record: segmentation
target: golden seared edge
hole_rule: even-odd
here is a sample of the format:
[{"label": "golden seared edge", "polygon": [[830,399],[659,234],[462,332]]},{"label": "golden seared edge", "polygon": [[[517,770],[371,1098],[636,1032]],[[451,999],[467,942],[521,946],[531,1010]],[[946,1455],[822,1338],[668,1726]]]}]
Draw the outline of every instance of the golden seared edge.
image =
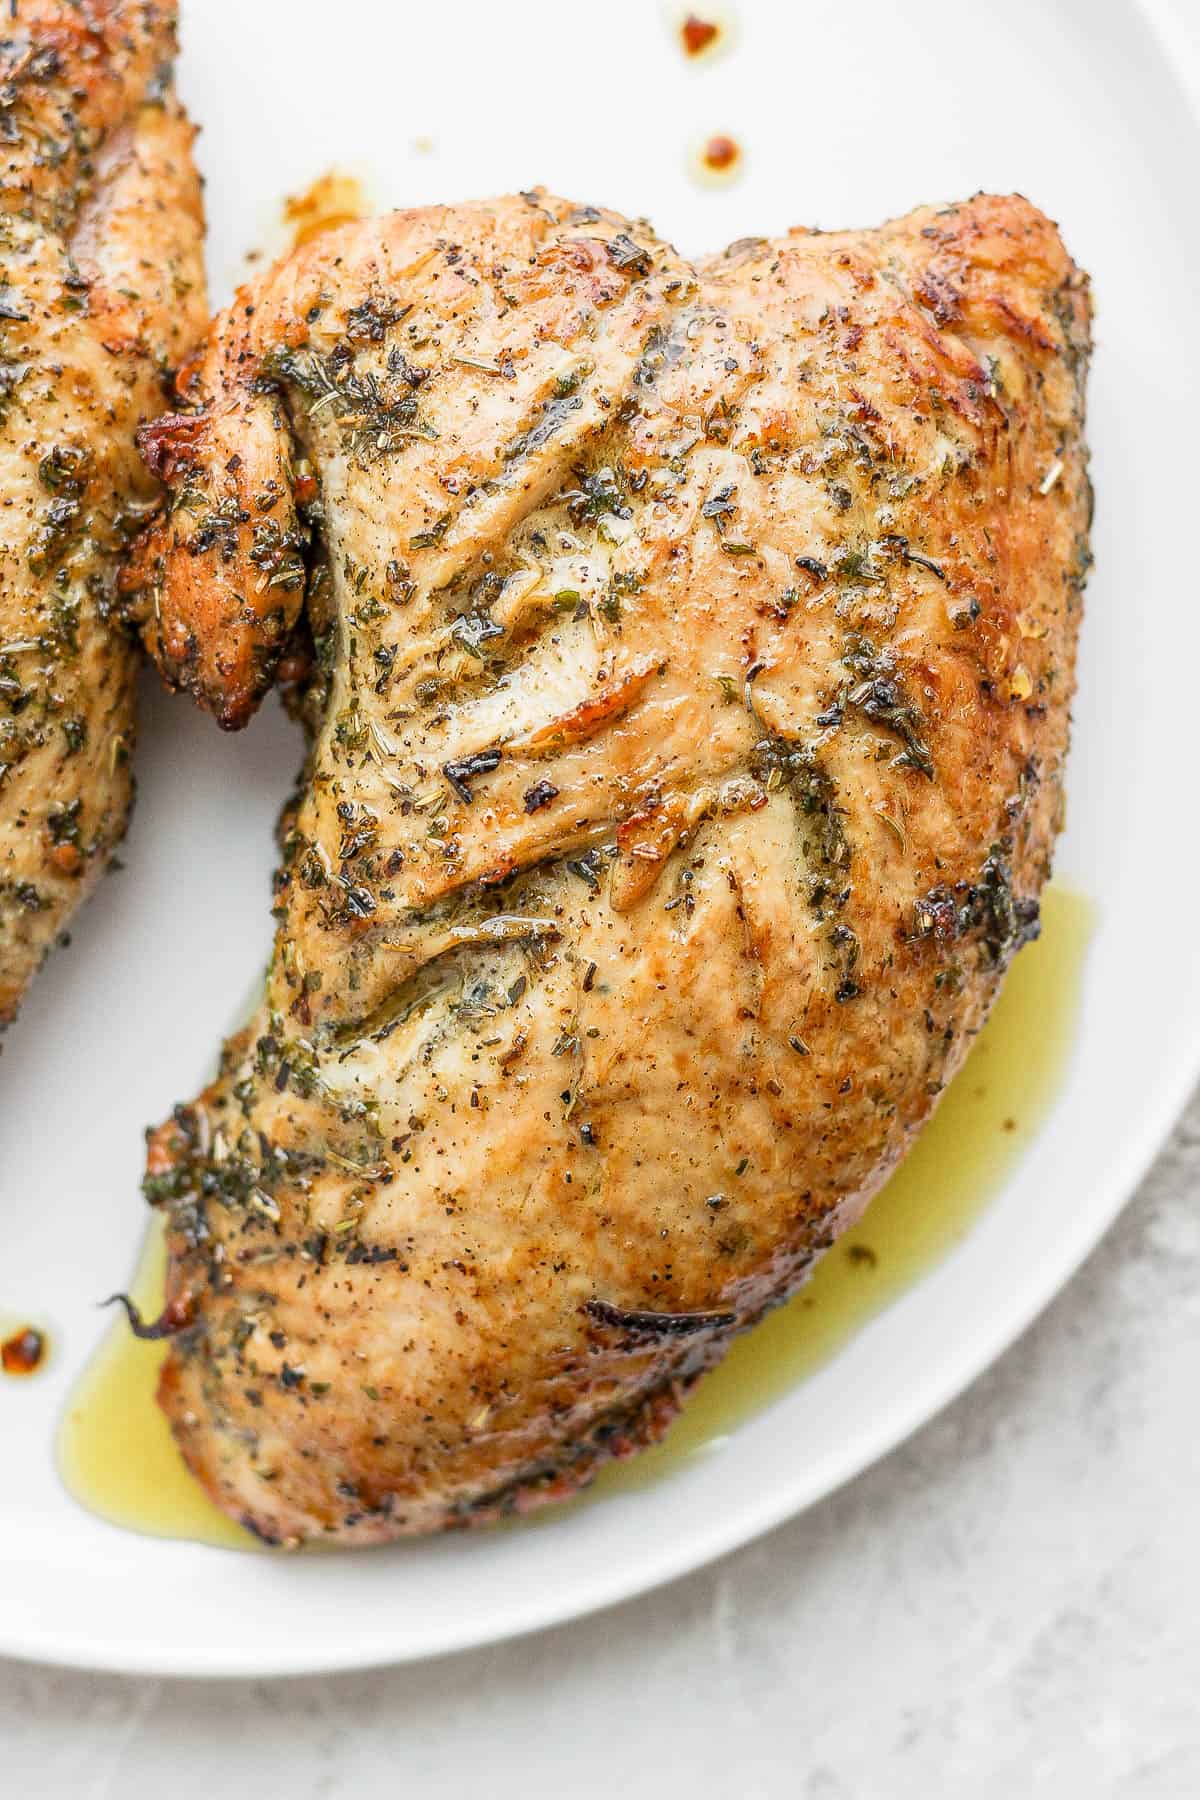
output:
[{"label": "golden seared edge", "polygon": [[313,733],[303,789],[285,819],[274,954],[259,1014],[226,1048],[218,1079],[153,1137],[147,1193],[169,1213],[171,1349],[160,1393],[187,1461],[220,1505],[270,1541],[366,1543],[486,1519],[573,1491],[604,1461],[660,1434],[693,1381],[742,1329],[788,1295],[906,1150],[983,1020],[1010,956],[1033,931],[1058,821],[1090,512],[1082,406],[1090,327],[1087,287],[1048,220],[1022,199],[981,197],[863,232],[747,240],[693,267],[639,223],[537,194],[398,215],[336,231],[259,277],[215,324],[181,413],[146,438],[174,501],[142,555],[146,630],[167,672],[231,725],[245,718],[285,658]]},{"label": "golden seared edge", "polygon": [[135,429],[163,409],[165,374],[203,330],[206,312],[202,262],[203,218],[189,125],[174,95],[175,6],[110,0],[9,0],[0,13],[0,1028],[12,1017],[27,982],[103,869],[124,828],[130,800],[135,646],[118,619],[117,571],[124,548],[144,520],[157,491],[134,446]]}]

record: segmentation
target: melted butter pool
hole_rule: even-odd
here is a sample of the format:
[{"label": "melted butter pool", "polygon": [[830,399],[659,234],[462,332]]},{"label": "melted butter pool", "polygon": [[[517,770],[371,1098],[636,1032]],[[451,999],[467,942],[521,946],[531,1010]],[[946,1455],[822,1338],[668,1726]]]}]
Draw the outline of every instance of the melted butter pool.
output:
[{"label": "melted butter pool", "polygon": [[[185,1466],[155,1396],[160,1369],[168,1348],[167,1343],[138,1341],[119,1313],[71,1395],[58,1431],[57,1462],[64,1485],[81,1506],[110,1523],[146,1535],[192,1540],[227,1548],[256,1548],[255,1540],[216,1508]],[[152,1218],[129,1295],[145,1319],[157,1317],[162,1308],[166,1265],[165,1233],[161,1219]]]}]

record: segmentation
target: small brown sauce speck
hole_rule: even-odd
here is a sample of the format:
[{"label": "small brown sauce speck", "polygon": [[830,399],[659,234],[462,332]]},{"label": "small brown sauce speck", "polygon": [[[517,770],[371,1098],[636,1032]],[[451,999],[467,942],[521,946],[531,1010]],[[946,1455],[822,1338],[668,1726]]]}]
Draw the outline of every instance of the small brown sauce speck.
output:
[{"label": "small brown sauce speck", "polygon": [[741,154],[740,148],[734,139],[724,135],[715,135],[707,141],[702,152],[703,160],[707,168],[717,173],[727,173],[737,164]]},{"label": "small brown sauce speck", "polygon": [[362,185],[355,177],[333,170],[316,179],[302,194],[289,197],[284,204],[284,221],[292,229],[292,248],[298,248],[325,232],[342,225],[363,219],[370,210]]},{"label": "small brown sauce speck", "polygon": [[693,179],[701,186],[713,188],[727,186],[739,179],[743,172],[745,159],[742,148],[735,138],[721,132],[695,143],[689,155],[689,166]]},{"label": "small brown sauce speck", "polygon": [[693,57],[699,55],[714,45],[720,35],[720,27],[714,22],[703,19],[693,13],[688,13],[680,26],[680,37],[686,54]]},{"label": "small brown sauce speck", "polygon": [[6,1338],[0,1347],[0,1364],[7,1375],[28,1376],[37,1372],[44,1362],[47,1349],[47,1340],[42,1332],[31,1326],[23,1326]]}]

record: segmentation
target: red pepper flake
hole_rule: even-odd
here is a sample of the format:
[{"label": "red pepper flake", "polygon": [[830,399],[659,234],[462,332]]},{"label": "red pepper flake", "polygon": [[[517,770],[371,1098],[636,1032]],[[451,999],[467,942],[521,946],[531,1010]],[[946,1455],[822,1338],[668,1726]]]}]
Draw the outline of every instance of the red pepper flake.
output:
[{"label": "red pepper flake", "polygon": [[719,26],[715,23],[702,19],[693,13],[688,13],[679,30],[685,53],[690,56],[697,56],[710,47],[719,36]]},{"label": "red pepper flake", "polygon": [[24,1376],[34,1374],[44,1360],[47,1346],[44,1334],[30,1325],[19,1329],[0,1345],[0,1364],[6,1374]]},{"label": "red pepper flake", "polygon": [[53,847],[49,853],[49,861],[58,872],[66,876],[72,876],[78,874],[84,862],[79,848],[70,842],[63,842]]},{"label": "red pepper flake", "polygon": [[734,167],[741,155],[741,150],[736,141],[726,135],[717,135],[710,138],[705,145],[702,154],[702,159],[706,167],[715,172],[725,173]]}]

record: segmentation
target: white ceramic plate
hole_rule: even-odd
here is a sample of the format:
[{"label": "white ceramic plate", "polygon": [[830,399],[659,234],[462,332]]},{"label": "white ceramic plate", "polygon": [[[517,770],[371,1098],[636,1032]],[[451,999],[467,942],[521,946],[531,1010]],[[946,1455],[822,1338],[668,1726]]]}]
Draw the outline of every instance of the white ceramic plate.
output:
[{"label": "white ceramic plate", "polygon": [[[1200,1069],[1199,851],[1193,816],[1200,607],[1196,606],[1194,425],[1200,406],[1195,330],[1200,234],[1194,187],[1200,141],[1182,73],[1144,11],[1120,0],[1018,0],[920,9],[878,0],[738,0],[740,44],[726,59],[688,67],[650,0],[506,0],[421,6],[353,0],[185,0],[183,88],[204,130],[214,298],[224,299],[249,247],[267,238],[282,199],[334,163],[361,172],[381,207],[474,196],[544,182],[570,195],[648,214],[688,252],[797,223],[870,224],[924,201],[1019,188],[1061,221],[1073,254],[1094,273],[1099,328],[1090,413],[1099,509],[1062,872],[1099,907],[1076,1054],[1054,1113],[1007,1186],[960,1248],[814,1376],[673,1478],[530,1528],[307,1561],[237,1555],[118,1532],[75,1507],[57,1482],[51,1455],[56,1414],[101,1329],[92,1303],[125,1280],[140,1232],[141,1127],[195,1087],[266,954],[273,819],[299,756],[291,730],[272,707],[242,739],[224,739],[185,704],[150,695],[138,759],[142,796],[124,862],[35,990],[0,1060],[1,1304],[50,1320],[58,1355],[44,1378],[0,1387],[0,1650],[48,1660],[157,1673],[250,1674],[342,1668],[441,1653],[579,1615],[697,1567],[826,1494],[927,1419],[1009,1343],[1068,1277],[1132,1191]],[[745,142],[746,179],[724,192],[699,191],[687,173],[688,144],[717,128]]]}]

